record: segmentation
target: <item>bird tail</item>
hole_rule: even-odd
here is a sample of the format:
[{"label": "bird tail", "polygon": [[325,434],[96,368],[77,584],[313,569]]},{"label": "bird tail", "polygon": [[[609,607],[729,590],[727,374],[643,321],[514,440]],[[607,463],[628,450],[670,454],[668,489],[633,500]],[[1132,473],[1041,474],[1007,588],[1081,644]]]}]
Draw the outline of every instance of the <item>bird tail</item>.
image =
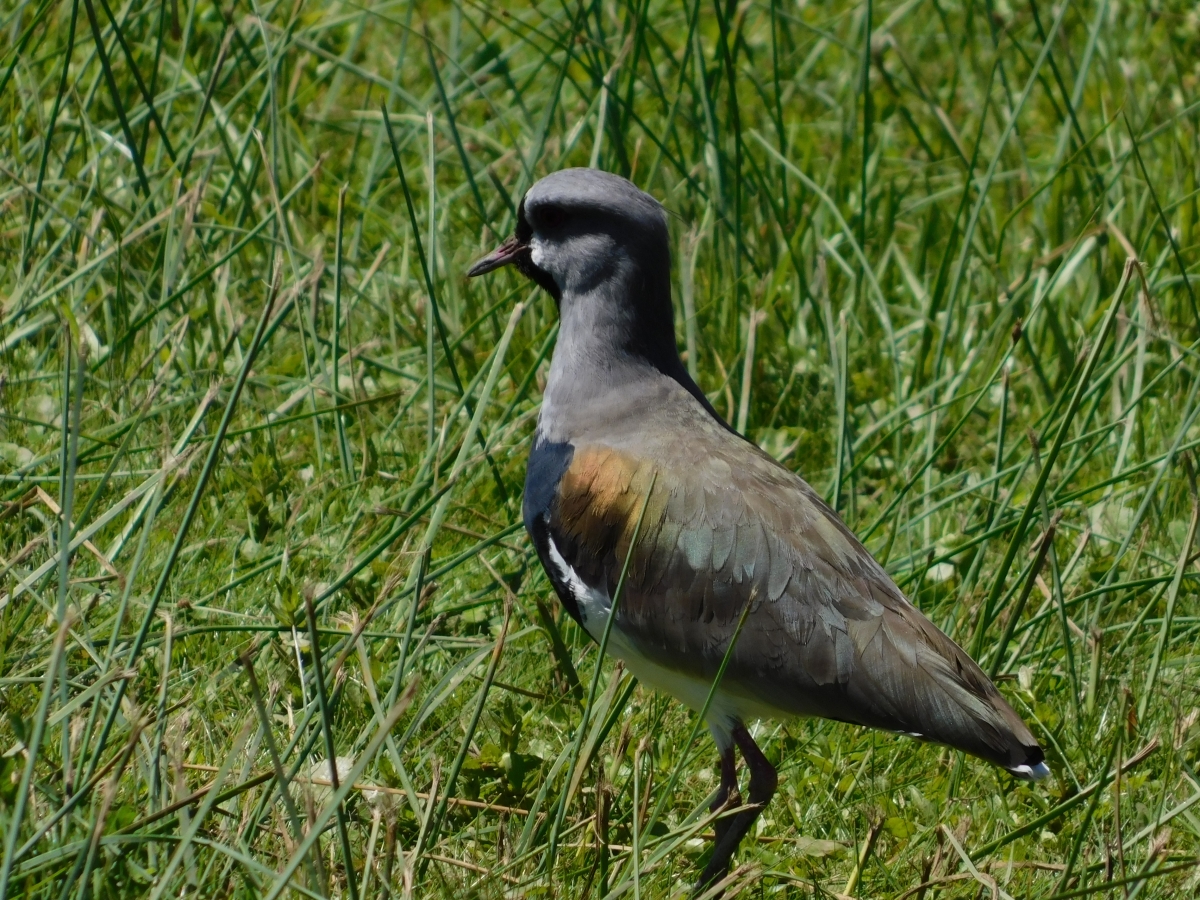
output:
[{"label": "bird tail", "polygon": [[967,653],[914,608],[908,605],[883,613],[879,628],[860,627],[851,621],[850,638],[859,654],[853,676],[848,680],[849,704],[860,724],[909,734],[920,739],[957,748],[1005,769],[1018,778],[1032,781],[1049,775],[1042,748],[1026,724]]},{"label": "bird tail", "polygon": [[931,728],[927,738],[960,749],[1000,766],[1021,780],[1038,780],[1050,774],[1042,748],[1026,724],[999,692],[991,681],[965,652],[944,635],[943,640],[948,647],[926,648],[918,653],[919,665],[929,677],[927,684],[933,701],[928,708]]}]

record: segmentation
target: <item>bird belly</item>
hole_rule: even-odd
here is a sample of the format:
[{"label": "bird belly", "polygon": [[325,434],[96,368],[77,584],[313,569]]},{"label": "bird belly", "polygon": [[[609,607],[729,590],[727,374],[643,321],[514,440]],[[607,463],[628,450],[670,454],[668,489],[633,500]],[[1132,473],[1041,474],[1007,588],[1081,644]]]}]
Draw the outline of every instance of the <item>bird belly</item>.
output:
[{"label": "bird belly", "polygon": [[[647,653],[615,622],[610,631],[605,653],[622,661],[641,683],[672,696],[698,712],[703,709],[712,687],[712,681],[662,664]],[[611,614],[612,602],[607,590],[588,585],[564,559],[551,539],[548,543],[550,559],[562,581],[567,584],[577,605],[584,627],[597,643],[601,642]],[[714,694],[705,718],[715,732],[727,733],[734,724],[766,718],[782,720],[792,718],[793,714],[737,692],[718,687]]]},{"label": "bird belly", "polygon": [[[662,665],[647,655],[626,635],[615,624],[611,631],[607,653],[623,661],[631,672],[644,684],[652,688],[669,694],[697,712],[703,709],[712,688],[712,681]],[[751,722],[758,719],[787,719],[793,717],[789,713],[720,686],[713,695],[705,718],[714,729],[725,732],[739,722]]]}]

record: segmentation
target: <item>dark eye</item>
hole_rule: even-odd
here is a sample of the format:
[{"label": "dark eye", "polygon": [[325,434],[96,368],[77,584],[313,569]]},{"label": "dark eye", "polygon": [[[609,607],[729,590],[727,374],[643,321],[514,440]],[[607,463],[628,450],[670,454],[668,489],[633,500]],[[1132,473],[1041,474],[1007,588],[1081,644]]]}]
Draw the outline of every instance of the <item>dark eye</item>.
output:
[{"label": "dark eye", "polygon": [[554,228],[560,227],[566,222],[567,214],[560,206],[548,205],[538,211],[538,218],[547,226]]}]

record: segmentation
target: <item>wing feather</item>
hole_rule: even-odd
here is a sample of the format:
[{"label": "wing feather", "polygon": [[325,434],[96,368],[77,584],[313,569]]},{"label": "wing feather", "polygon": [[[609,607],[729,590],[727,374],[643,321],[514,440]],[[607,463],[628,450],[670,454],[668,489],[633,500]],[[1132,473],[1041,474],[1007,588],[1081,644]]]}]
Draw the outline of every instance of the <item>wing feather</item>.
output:
[{"label": "wing feather", "polygon": [[746,603],[754,602],[725,674],[729,688],[766,701],[783,714],[817,715],[926,736],[1010,767],[1020,766],[1037,741],[970,658],[912,606],[863,546],[805,482],[747,443],[724,431],[707,433],[694,443],[640,438],[637,453],[619,440],[578,442],[551,509],[550,528],[576,572],[613,592],[648,490],[642,533],[618,609],[617,626],[647,655],[688,675],[709,678],[716,674]]}]

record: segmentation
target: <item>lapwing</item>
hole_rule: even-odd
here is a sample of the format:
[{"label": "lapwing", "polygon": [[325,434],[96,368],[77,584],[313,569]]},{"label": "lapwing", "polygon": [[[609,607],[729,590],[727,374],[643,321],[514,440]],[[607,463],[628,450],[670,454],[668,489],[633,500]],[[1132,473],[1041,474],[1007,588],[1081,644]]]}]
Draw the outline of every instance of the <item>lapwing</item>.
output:
[{"label": "lapwing", "polygon": [[[469,277],[511,265],[550,294],[558,306],[560,327],[527,468],[522,517],[543,566],[566,612],[597,642],[604,632],[623,567],[629,566],[606,648],[642,682],[700,711],[725,657],[727,667],[705,717],[719,751],[721,778],[713,809],[728,812],[717,820],[714,847],[699,884],[708,885],[726,874],[735,849],[776,790],[777,774],[746,727],[753,720],[820,717],[909,735],[964,751],[1029,781],[1050,773],[1036,738],[973,660],[913,605],[830,506],[804,480],[728,426],[687,372],[678,352],[674,331],[667,218],[659,202],[621,177],[591,169],[566,169],[532,185],[519,206],[515,234],[470,268]],[[736,745],[749,768],[748,803],[741,805],[734,751]]]}]

